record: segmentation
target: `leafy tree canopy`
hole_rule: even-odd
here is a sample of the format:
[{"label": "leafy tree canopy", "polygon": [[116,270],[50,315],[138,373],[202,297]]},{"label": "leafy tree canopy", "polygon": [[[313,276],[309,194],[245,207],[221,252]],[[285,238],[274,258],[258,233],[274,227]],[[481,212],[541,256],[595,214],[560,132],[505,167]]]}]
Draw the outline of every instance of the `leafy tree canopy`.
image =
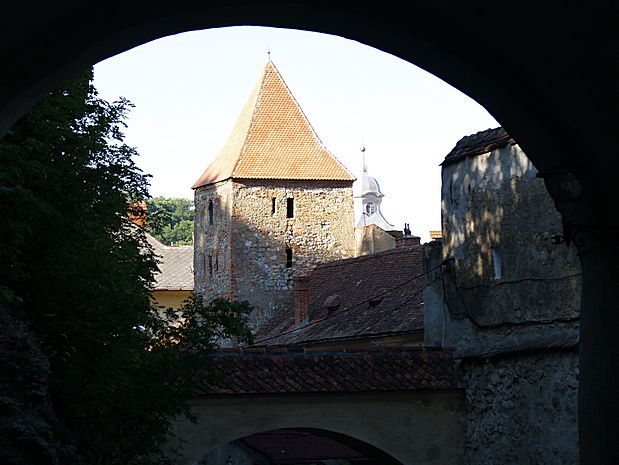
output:
[{"label": "leafy tree canopy", "polygon": [[192,200],[181,198],[167,198],[162,196],[147,199],[147,229],[156,239],[165,244],[170,245],[193,245],[193,233],[194,205]]},{"label": "leafy tree canopy", "polygon": [[206,305],[193,298],[177,312],[163,312],[150,306],[149,290],[156,264],[143,231],[128,220],[128,206],[147,197],[148,179],[134,164],[135,150],[123,143],[124,120],[132,104],[123,99],[110,103],[98,98],[90,71],[80,75],[46,97],[0,141],[0,207],[3,213],[0,229],[0,298],[27,319],[40,342],[51,365],[50,396],[64,427],[64,439],[74,447],[74,453],[60,459],[62,463],[115,464],[165,463],[161,447],[171,426],[170,417],[187,411],[186,401],[197,378],[190,375],[204,366],[204,359],[220,338],[235,337],[244,342],[252,338],[244,322],[250,305],[219,300]]}]

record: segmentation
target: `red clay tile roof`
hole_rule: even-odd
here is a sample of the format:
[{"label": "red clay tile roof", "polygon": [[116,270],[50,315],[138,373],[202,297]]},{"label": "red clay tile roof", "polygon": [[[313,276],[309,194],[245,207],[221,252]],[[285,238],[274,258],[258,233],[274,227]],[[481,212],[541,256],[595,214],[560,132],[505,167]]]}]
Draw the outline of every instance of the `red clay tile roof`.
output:
[{"label": "red clay tile roof", "polygon": [[318,137],[273,63],[269,60],[257,85],[251,94],[228,140],[219,154],[191,188],[196,188],[230,178],[241,179],[329,180],[354,181],[355,177],[328,151]]},{"label": "red clay tile roof", "polygon": [[370,351],[350,353],[345,352],[315,353],[310,352],[218,353],[211,358],[203,377],[203,382],[198,391],[199,395],[303,393],[433,390],[453,389],[458,387],[451,351],[415,348],[409,349]]},{"label": "red clay tile roof", "polygon": [[509,144],[513,146],[517,142],[501,127],[478,132],[472,135],[467,136],[461,139],[446,157],[442,163],[443,166],[457,162],[465,158],[483,154],[505,146]]},{"label": "red clay tile roof", "polygon": [[294,322],[294,300],[258,331],[256,345],[297,344],[330,340],[410,333],[423,330],[423,289],[425,281],[423,265],[423,246],[417,245],[392,249],[371,255],[322,264],[308,274],[310,322],[295,328]]}]

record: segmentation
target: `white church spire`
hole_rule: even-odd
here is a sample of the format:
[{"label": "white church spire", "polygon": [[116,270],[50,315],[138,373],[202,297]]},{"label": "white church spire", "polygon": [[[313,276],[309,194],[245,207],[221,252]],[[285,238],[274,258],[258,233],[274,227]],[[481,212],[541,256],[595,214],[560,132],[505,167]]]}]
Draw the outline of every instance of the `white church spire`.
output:
[{"label": "white church spire", "polygon": [[362,146],[361,150],[363,163],[363,172],[361,178],[361,191],[360,196],[362,200],[362,209],[360,217],[357,223],[357,227],[361,227],[374,224],[387,232],[395,229],[395,227],[386,221],[381,212],[380,207],[383,195],[376,179],[367,173],[367,166],[365,153],[366,149]]}]

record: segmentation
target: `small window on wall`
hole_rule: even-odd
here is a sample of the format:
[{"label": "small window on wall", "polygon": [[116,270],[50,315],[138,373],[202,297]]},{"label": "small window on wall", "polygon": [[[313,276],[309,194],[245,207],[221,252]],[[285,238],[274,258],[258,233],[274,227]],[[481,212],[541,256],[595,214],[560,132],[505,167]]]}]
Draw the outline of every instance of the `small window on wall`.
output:
[{"label": "small window on wall", "polygon": [[208,221],[209,225],[213,225],[213,220],[214,212],[213,201],[211,200],[209,200],[208,207]]},{"label": "small window on wall", "polygon": [[492,248],[492,256],[494,268],[494,277],[497,281],[498,280],[502,278],[502,263],[501,256],[498,249],[494,248]]},{"label": "small window on wall", "polygon": [[213,273],[213,259],[212,255],[209,255],[208,257],[208,261],[209,275],[212,275]]},{"label": "small window on wall", "polygon": [[292,266],[292,249],[290,248],[286,248],[286,268],[291,268]]},{"label": "small window on wall", "polygon": [[274,215],[276,214],[276,198],[272,198],[271,209],[271,214]]},{"label": "small window on wall", "polygon": [[287,218],[293,218],[294,216],[294,198],[287,198]]}]

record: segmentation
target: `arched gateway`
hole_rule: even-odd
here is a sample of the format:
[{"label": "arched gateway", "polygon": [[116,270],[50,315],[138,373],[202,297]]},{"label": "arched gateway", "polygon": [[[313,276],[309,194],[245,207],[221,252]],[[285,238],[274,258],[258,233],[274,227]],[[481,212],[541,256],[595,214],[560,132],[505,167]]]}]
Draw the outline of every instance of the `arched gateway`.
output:
[{"label": "arched gateway", "polygon": [[425,350],[417,348],[390,350],[369,350],[335,353],[289,352],[284,349],[271,349],[246,353],[224,352],[214,357],[212,367],[219,382],[209,382],[207,376],[200,392],[192,402],[191,411],[197,421],[180,420],[175,423],[175,437],[169,445],[170,449],[176,449],[178,438],[183,443],[178,465],[190,465],[198,462],[208,451],[244,437],[271,430],[299,428],[329,431],[369,445],[404,465],[448,465],[462,462],[464,435],[464,391],[458,388],[450,352],[441,350]]},{"label": "arched gateway", "polygon": [[360,41],[396,55],[425,68],[477,100],[515,137],[538,169],[567,224],[566,234],[582,231],[583,296],[580,349],[580,446],[582,463],[613,463],[617,461],[615,437],[619,407],[615,393],[619,390],[616,363],[619,352],[619,312],[619,257],[615,240],[619,223],[619,196],[614,193],[619,163],[616,153],[617,66],[613,58],[617,43],[616,11],[610,2],[561,4],[517,1],[487,2],[478,1],[408,2],[406,12],[399,2],[321,1],[215,1],[179,0],[173,3],[162,0],[124,2],[91,0],[82,2],[61,1],[32,7],[26,3],[14,3],[2,9],[4,23],[0,31],[0,54],[3,72],[0,78],[0,134],[49,90],[83,67],[135,46],[163,36],[196,29],[246,24],[294,28],[330,33]]}]

